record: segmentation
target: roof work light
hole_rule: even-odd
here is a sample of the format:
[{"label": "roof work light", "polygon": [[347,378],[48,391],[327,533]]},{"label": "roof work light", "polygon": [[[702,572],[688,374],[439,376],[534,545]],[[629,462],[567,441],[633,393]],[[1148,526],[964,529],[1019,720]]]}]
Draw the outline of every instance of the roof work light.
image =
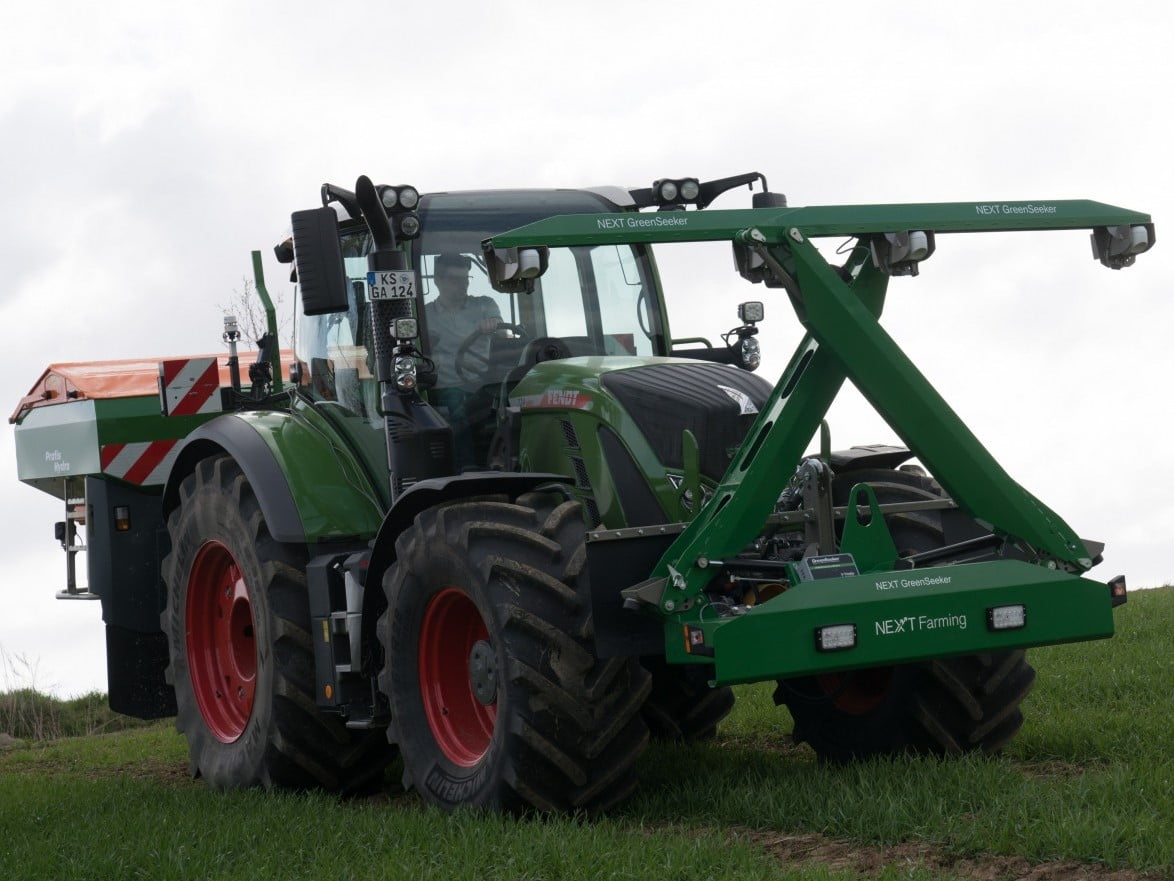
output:
[{"label": "roof work light", "polygon": [[697,178],[691,177],[677,179],[661,179],[654,182],[652,188],[653,195],[659,210],[683,210],[686,204],[695,204],[700,194],[700,184]]}]

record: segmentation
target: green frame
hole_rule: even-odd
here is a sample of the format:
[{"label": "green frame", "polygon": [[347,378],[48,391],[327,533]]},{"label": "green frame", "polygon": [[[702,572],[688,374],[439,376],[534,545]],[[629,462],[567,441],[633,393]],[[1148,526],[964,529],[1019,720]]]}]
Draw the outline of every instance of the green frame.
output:
[{"label": "green frame", "polygon": [[[552,218],[488,239],[486,250],[590,244],[649,243],[726,240],[759,253],[788,294],[806,333],[711,499],[670,546],[637,594],[665,619],[666,653],[674,661],[712,661],[689,652],[687,629],[691,625],[704,630],[706,647],[717,648],[718,681],[735,681],[1008,646],[1006,634],[973,633],[966,641],[909,640],[909,648],[854,652],[850,663],[825,656],[820,664],[760,663],[770,641],[780,639],[777,627],[761,640],[730,640],[734,631],[749,634],[765,618],[775,619],[811,590],[790,591],[741,617],[706,621],[703,591],[714,575],[713,563],[737,554],[761,531],[779,495],[846,379],[853,383],[963,509],[1000,535],[1012,536],[1029,546],[1042,568],[1010,563],[975,564],[962,579],[968,592],[992,592],[990,602],[1010,601],[1028,592],[1065,626],[1017,634],[1018,646],[1112,635],[1108,587],[1076,577],[1094,564],[1088,549],[1067,523],[1010,477],[879,324],[889,277],[871,261],[866,247],[857,248],[841,270],[830,265],[810,241],[816,236],[859,237],[862,244],[872,235],[913,231],[944,233],[1070,229],[1149,225],[1149,215],[1085,200],[946,203],[858,206],[827,206],[645,214],[581,215]],[[856,617],[880,621],[867,574],[854,597]],[[851,585],[813,582],[826,606]],[[903,602],[911,613],[936,602],[930,597]],[[1056,578],[1067,587],[1070,602],[1055,600]],[[1014,566],[1015,576],[989,570],[992,566]]]}]

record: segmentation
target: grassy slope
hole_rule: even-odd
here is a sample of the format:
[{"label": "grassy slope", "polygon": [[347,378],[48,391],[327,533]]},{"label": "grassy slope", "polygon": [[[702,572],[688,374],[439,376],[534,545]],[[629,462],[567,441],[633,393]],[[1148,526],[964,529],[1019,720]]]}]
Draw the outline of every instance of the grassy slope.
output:
[{"label": "grassy slope", "polygon": [[[464,814],[449,818],[421,808],[413,797],[395,796],[341,803],[324,796],[249,792],[218,793],[187,779],[185,745],[167,726],[0,751],[0,878],[176,878],[301,877],[490,879],[495,878],[782,878],[800,880],[861,877],[853,867],[839,872],[817,864],[779,863],[761,843],[819,833],[868,847],[921,840],[946,857],[935,870],[890,857],[871,878],[999,877],[988,854],[1023,854],[1033,861],[1070,860],[1151,871],[1157,878],[1174,872],[1174,639],[1174,589],[1137,593],[1118,613],[1119,635],[1111,641],[1033,651],[1040,681],[1025,707],[1029,721],[1002,759],[947,762],[906,759],[836,768],[818,766],[808,750],[787,745],[788,717],[770,703],[768,686],[740,688],[738,709],[713,745],[690,747],[655,746],[642,763],[643,785],[634,798],[609,818],[597,822],[508,820]],[[979,860],[955,862],[968,854],[980,854]]]}]

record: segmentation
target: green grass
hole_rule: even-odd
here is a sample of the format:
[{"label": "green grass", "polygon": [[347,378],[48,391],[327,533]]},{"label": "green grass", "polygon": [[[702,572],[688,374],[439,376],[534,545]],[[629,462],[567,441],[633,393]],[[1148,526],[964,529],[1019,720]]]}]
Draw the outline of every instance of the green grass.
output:
[{"label": "green grass", "polygon": [[119,731],[142,726],[143,722],[112,712],[108,707],[106,695],[96,692],[62,701],[38,691],[36,664],[21,655],[11,655],[0,648],[0,734],[21,741],[38,741]]},{"label": "green grass", "polygon": [[[788,743],[789,716],[773,705],[767,684],[740,688],[738,707],[712,744],[688,747],[654,745],[641,763],[642,785],[634,797],[604,820],[515,820],[461,813],[449,817],[425,808],[411,795],[395,794],[344,802],[319,794],[216,792],[186,776],[186,748],[167,722],[121,733],[22,745],[0,752],[0,878],[444,878],[643,878],[904,879],[1017,877],[1031,868],[1000,862],[1023,858],[1063,877],[1056,865],[1067,860],[1156,877],[1174,877],[1174,599],[1174,588],[1136,593],[1117,614],[1119,633],[1113,640],[1032,651],[1039,681],[1024,707],[1028,722],[1000,759],[951,761],[900,759],[836,767],[819,765],[809,750]],[[792,841],[828,843],[846,858],[838,863],[800,861]]]},{"label": "green grass", "polygon": [[96,692],[62,701],[30,688],[21,688],[0,694],[0,732],[19,740],[40,741],[113,732],[143,726],[140,721],[114,713],[108,707],[106,695]]}]

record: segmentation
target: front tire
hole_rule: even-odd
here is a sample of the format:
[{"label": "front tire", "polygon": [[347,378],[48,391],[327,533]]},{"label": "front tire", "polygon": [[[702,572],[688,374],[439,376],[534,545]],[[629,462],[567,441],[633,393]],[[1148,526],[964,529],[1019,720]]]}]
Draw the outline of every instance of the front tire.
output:
[{"label": "front tire", "polygon": [[786,704],[795,722],[794,741],[808,742],[822,760],[843,761],[907,753],[956,757],[973,752],[993,755],[1015,736],[1023,721],[1020,704],[1033,687],[1035,674],[1022,650],[938,659],[914,664],[851,671],[841,674],[781,680],[775,694],[775,702]]},{"label": "front tire", "polygon": [[378,624],[386,662],[379,684],[390,700],[392,723],[387,735],[403,754],[405,787],[414,787],[426,801],[449,810],[463,804],[504,812],[599,812],[623,799],[635,785],[634,765],[649,737],[639,711],[649,691],[649,677],[634,657],[600,660],[593,655],[593,628],[584,577],[584,525],[580,505],[569,501],[551,509],[495,501],[472,501],[425,510],[397,541],[397,561],[383,578],[389,607]]},{"label": "front tire", "polygon": [[652,690],[642,712],[653,739],[674,742],[700,742],[716,737],[718,724],[732,711],[735,703],[735,695],[729,686],[710,687],[709,681],[713,678],[713,666],[681,665],[668,664],[662,656],[649,656],[642,659],[642,663],[652,676]]},{"label": "front tire", "polygon": [[[774,694],[775,704],[786,704],[795,722],[794,740],[808,742],[822,760],[840,761],[903,753],[957,756],[972,752],[995,753],[1014,737],[1024,720],[1019,706],[1034,685],[1035,673],[1022,650],[941,658],[907,665],[874,668],[781,680]],[[881,503],[938,499],[941,487],[927,477],[910,472],[878,469],[844,473],[833,485],[834,503],[844,505],[854,484],[869,483]],[[940,512],[929,511],[890,515],[885,519],[900,554],[936,549],[945,542]]]},{"label": "front tire", "polygon": [[341,718],[322,713],[315,704],[313,651],[305,573],[305,553],[272,540],[256,497],[238,465],[227,456],[202,460],[180,486],[180,503],[167,520],[172,548],[162,565],[168,600],[160,622],[169,640],[170,664],[165,675],[176,691],[176,728],[189,741],[190,771],[218,789],[257,785],[350,792],[363,789],[380,779],[391,754],[382,733],[348,731]]}]

